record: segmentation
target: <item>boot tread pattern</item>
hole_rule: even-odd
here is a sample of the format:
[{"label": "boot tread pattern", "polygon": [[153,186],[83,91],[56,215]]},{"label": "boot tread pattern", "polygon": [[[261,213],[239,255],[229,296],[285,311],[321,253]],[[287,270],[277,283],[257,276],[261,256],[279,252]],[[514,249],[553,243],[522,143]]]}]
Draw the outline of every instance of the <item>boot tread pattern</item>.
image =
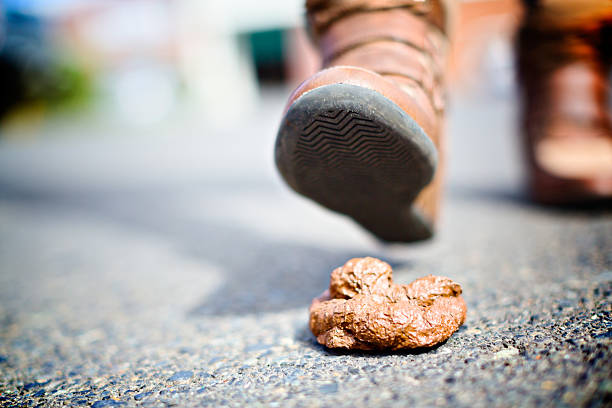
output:
[{"label": "boot tread pattern", "polygon": [[[299,179],[309,184],[323,182],[334,185],[337,189],[343,189],[343,183],[363,184],[369,182],[383,183],[395,188],[407,184],[410,167],[406,165],[414,162],[414,150],[408,145],[400,143],[389,131],[374,121],[355,112],[339,109],[316,114],[312,121],[304,127],[301,136],[297,141],[295,153],[295,167]],[[371,179],[373,171],[379,176],[384,174],[383,178]]]}]

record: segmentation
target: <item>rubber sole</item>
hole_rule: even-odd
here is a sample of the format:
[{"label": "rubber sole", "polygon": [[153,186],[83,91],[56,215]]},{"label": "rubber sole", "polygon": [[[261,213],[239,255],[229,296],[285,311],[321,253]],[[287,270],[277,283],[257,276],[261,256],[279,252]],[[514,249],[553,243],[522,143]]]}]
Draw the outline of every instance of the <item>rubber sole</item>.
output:
[{"label": "rubber sole", "polygon": [[381,239],[387,241],[414,241],[429,238],[433,233],[432,223],[424,218],[411,204],[419,193],[432,179],[437,165],[437,149],[418,124],[397,105],[376,91],[358,86],[346,84],[332,84],[313,89],[299,97],[289,108],[281,123],[275,146],[276,164],[285,181],[297,192],[336,212],[348,215]]}]

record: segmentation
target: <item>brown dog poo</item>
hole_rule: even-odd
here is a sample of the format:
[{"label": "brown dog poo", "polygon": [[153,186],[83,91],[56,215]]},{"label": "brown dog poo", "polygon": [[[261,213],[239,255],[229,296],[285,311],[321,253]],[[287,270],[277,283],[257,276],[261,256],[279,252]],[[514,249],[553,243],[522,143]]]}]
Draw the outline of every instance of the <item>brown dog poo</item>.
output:
[{"label": "brown dog poo", "polygon": [[332,272],[329,290],[324,292],[319,298],[314,299],[310,307],[310,328],[319,343],[331,348],[360,349],[364,350],[430,347],[445,341],[465,322],[467,307],[461,295],[462,291],[460,285],[447,278],[430,275],[416,280],[408,285],[397,285],[392,282],[392,270],[389,264],[375,258],[353,258]]}]

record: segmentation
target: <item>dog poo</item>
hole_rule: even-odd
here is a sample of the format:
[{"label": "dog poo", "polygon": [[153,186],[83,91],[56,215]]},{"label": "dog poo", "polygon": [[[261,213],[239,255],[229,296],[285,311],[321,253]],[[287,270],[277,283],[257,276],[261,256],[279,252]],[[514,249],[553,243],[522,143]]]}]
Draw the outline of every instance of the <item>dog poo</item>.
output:
[{"label": "dog poo", "polygon": [[467,308],[461,295],[462,290],[460,285],[447,278],[430,275],[419,279],[407,285],[394,284],[392,280],[392,270],[389,264],[372,257],[350,259],[344,266],[337,268],[332,272],[329,289],[313,301],[310,307],[310,328],[319,343],[330,348],[373,350],[392,350],[427,347],[432,347],[448,339],[465,321]]}]

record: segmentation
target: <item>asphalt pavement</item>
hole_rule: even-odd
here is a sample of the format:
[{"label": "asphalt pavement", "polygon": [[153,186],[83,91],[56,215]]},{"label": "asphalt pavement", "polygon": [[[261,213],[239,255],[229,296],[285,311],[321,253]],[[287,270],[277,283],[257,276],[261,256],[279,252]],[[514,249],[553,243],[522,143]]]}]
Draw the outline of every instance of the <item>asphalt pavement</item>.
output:
[{"label": "asphalt pavement", "polygon": [[[442,222],[435,240],[411,245],[384,245],[348,220],[291,193],[275,172],[272,157],[274,134],[286,93],[278,90],[265,92],[259,109],[225,128],[211,128],[190,113],[179,114],[169,123],[151,128],[135,128],[97,116],[61,116],[37,128],[13,129],[0,140],[0,406],[267,406],[271,407],[388,406],[611,406],[612,400],[612,215],[605,209],[554,209],[532,205],[522,195],[515,98],[512,94],[480,93],[452,100],[449,114],[450,154],[447,189]],[[462,285],[468,308],[466,324],[445,343],[433,349],[393,353],[335,352],[319,346],[307,327],[309,301],[327,287],[331,270],[354,256],[377,256],[393,265],[396,281],[406,282],[429,273],[448,276]]]}]

